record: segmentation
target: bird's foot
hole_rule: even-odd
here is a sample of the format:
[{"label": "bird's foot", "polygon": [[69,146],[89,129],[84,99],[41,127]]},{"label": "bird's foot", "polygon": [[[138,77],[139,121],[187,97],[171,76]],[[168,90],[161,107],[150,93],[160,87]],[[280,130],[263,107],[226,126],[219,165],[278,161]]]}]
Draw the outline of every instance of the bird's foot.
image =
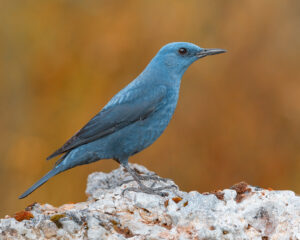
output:
[{"label": "bird's foot", "polygon": [[178,188],[177,187],[176,185],[170,185],[162,187],[152,188],[154,187],[148,187],[144,185],[139,184],[139,186],[138,188],[132,187],[127,188],[122,191],[122,194],[123,196],[126,191],[140,192],[153,195],[157,195],[163,197],[168,196],[168,194],[167,192],[163,192],[163,190],[174,188]]},{"label": "bird's foot", "polygon": [[144,180],[148,181],[146,180],[151,180],[165,182],[169,181],[171,179],[159,177],[158,175],[154,174],[152,175],[140,175],[138,176],[140,180]]},{"label": "bird's foot", "polygon": [[[129,174],[134,178],[129,180],[122,182],[122,184],[134,181],[136,181],[139,186],[140,187],[131,187],[127,188],[122,191],[122,196],[127,191],[141,192],[149,194],[162,196],[166,196],[169,194],[165,192],[162,191],[164,190],[173,188],[177,188],[177,186],[175,185],[169,185],[161,187],[154,188],[155,184],[159,181],[167,182],[169,179],[162,178],[156,175],[157,174],[147,175],[142,175],[138,174],[135,170],[131,169],[128,164],[122,164],[122,165],[129,173]],[[150,187],[145,186],[142,182],[144,180],[154,180],[154,181]]]},{"label": "bird's foot", "polygon": [[[160,177],[155,174],[151,174],[153,175],[137,175],[138,179],[142,181],[147,181],[151,180],[156,181],[166,182],[171,179],[165,178]],[[130,179],[128,180],[122,181],[120,185],[122,185],[133,181],[137,181],[134,179]]]}]

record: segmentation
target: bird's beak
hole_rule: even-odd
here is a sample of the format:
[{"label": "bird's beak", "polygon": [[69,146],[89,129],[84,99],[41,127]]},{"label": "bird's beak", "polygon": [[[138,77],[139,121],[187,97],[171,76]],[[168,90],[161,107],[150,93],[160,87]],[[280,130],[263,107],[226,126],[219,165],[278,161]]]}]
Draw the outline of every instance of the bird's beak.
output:
[{"label": "bird's beak", "polygon": [[195,55],[199,58],[202,58],[206,56],[218,54],[227,52],[227,51],[223,49],[211,48],[207,48],[203,49]]}]

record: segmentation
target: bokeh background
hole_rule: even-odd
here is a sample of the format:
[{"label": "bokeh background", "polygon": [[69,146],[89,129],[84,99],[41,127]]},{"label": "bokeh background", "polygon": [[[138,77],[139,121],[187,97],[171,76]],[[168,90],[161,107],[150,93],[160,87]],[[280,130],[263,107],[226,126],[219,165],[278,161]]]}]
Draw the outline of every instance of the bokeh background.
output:
[{"label": "bokeh background", "polygon": [[0,217],[18,211],[34,201],[50,203],[54,205],[85,200],[85,187],[88,174],[97,171],[107,172],[119,166],[113,161],[102,161],[73,169],[57,176],[24,200],[17,200],[18,196],[52,167],[55,161],[45,161],[46,157],[59,147],[103,107],[110,98],[138,75],[162,45],[174,41],[189,41],[204,47],[226,48],[229,53],[203,59],[193,64],[183,78],[179,103],[175,116],[166,131],[153,146],[132,158],[131,162],[142,164],[162,176],[172,178],[184,190],[208,191],[228,187],[237,182],[244,180],[253,185],[278,189],[290,189],[300,194],[300,2],[296,0],[215,1],[209,0],[122,1],[81,1],[77,0],[21,1],[0,1],[0,207]]}]

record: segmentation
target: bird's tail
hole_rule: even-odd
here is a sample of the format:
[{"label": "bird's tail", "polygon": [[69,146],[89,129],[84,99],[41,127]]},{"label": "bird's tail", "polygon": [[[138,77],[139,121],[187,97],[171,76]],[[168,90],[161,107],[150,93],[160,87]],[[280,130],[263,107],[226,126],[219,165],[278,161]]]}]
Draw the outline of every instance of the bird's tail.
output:
[{"label": "bird's tail", "polygon": [[39,187],[49,180],[52,177],[63,171],[63,168],[62,170],[61,166],[58,165],[50,171],[37,182],[26,191],[20,196],[19,195],[19,199],[25,198],[27,196],[37,189]]}]

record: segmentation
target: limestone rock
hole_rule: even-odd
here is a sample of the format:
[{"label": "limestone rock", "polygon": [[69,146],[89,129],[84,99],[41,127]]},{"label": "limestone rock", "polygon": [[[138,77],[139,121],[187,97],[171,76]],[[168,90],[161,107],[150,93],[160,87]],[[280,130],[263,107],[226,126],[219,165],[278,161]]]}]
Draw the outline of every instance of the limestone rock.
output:
[{"label": "limestone rock", "polygon": [[[201,194],[195,191],[187,193],[176,189],[171,189],[166,191],[169,195],[165,197],[125,191],[122,196],[123,190],[128,187],[136,187],[136,182],[130,182],[122,185],[122,181],[131,179],[128,173],[120,168],[108,173],[93,173],[88,178],[87,190],[88,200],[80,203],[63,205],[57,208],[47,204],[42,205],[37,203],[30,206],[13,217],[7,216],[0,220],[0,239],[132,239],[136,240],[149,239],[249,239],[300,239],[300,198],[291,191],[273,191],[250,186],[243,182],[235,185],[229,189]],[[133,163],[132,167],[141,174],[154,174],[145,168]],[[174,184],[171,179],[166,182],[155,182],[155,187]],[[144,184],[153,185],[154,181],[148,181]]]}]

